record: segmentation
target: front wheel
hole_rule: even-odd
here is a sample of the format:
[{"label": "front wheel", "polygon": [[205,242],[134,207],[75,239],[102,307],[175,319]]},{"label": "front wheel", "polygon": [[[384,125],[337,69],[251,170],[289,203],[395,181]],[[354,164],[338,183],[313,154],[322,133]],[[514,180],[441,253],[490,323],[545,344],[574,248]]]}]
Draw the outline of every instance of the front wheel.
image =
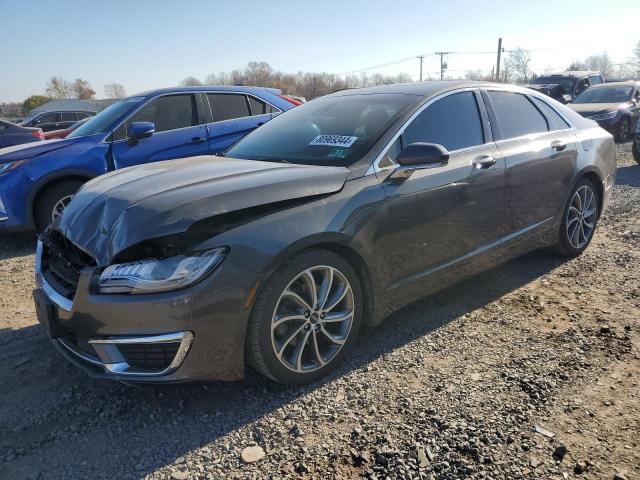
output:
[{"label": "front wheel", "polygon": [[46,227],[57,219],[62,213],[80,187],[82,186],[83,182],[78,180],[66,180],[47,187],[38,195],[34,209],[34,218],[37,231],[42,232]]},{"label": "front wheel", "polygon": [[563,214],[563,218],[558,241],[555,250],[559,253],[566,256],[573,257],[580,255],[587,247],[591,241],[594,233],[599,216],[599,208],[600,202],[598,191],[593,183],[587,179],[582,179],[573,190],[568,203]]},{"label": "front wheel", "polygon": [[301,253],[288,260],[266,283],[256,301],[247,331],[247,353],[251,365],[262,374],[276,381],[287,384],[305,384],[315,381],[335,368],[352,347],[361,323],[363,308],[363,297],[359,278],[349,263],[342,257],[330,251],[319,249],[313,249]]},{"label": "front wheel", "polygon": [[619,143],[623,143],[628,141],[630,133],[630,119],[625,116],[620,121],[616,133],[616,139]]}]

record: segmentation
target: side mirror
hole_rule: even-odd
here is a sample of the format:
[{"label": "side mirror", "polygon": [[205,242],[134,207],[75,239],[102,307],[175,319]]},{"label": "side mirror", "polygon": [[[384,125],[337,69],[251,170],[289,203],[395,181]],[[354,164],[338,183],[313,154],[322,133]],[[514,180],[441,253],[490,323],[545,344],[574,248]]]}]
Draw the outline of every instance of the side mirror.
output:
[{"label": "side mirror", "polygon": [[409,145],[400,152],[396,159],[397,163],[402,167],[423,167],[436,166],[446,164],[449,158],[449,152],[440,144],[417,142]]},{"label": "side mirror", "polygon": [[154,123],[150,122],[132,122],[127,129],[127,133],[129,140],[129,145],[134,145],[138,143],[138,140],[144,139],[150,137],[155,131],[155,127]]}]

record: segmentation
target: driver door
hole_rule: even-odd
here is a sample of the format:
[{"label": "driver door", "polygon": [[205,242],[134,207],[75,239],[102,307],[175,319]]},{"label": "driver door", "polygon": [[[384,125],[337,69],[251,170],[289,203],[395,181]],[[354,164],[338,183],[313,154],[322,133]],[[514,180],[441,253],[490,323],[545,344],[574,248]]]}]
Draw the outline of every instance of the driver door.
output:
[{"label": "driver door", "polygon": [[414,142],[438,143],[448,149],[450,156],[446,165],[416,170],[403,181],[384,180],[383,185],[387,199],[386,204],[388,220],[380,254],[386,258],[385,264],[390,266],[387,272],[386,285],[392,288],[410,284],[427,276],[499,244],[504,220],[505,163],[491,139],[481,98],[476,91],[465,91],[451,94],[433,103],[420,113],[406,128],[403,134],[391,148],[397,151]]}]

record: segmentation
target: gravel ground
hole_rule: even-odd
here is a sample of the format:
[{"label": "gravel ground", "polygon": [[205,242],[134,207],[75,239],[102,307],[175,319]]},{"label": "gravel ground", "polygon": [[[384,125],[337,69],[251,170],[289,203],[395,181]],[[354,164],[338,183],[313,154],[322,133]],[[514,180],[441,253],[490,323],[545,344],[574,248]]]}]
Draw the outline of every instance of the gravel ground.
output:
[{"label": "gravel ground", "polygon": [[397,312],[378,328],[363,333],[347,363],[324,382],[300,389],[278,386],[250,372],[245,382],[179,387],[137,387],[93,381],[67,363],[56,352],[37,325],[30,295],[33,285],[33,237],[0,237],[0,433],[0,478],[137,478],[162,479],[257,478],[413,478],[430,479],[481,478],[492,479],[539,478],[640,479],[640,242],[640,167],[631,160],[630,145],[618,146],[618,180],[613,201],[585,255],[569,262],[544,252],[531,253]]}]

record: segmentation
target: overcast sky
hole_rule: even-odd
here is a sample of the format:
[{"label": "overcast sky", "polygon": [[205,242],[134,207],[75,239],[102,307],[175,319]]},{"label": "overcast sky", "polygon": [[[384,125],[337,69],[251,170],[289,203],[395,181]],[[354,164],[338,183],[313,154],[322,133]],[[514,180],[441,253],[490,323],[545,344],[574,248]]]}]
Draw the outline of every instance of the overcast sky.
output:
[{"label": "overcast sky", "polygon": [[[436,51],[496,51],[498,37],[503,36],[505,49],[520,47],[532,50],[532,69],[538,73],[567,67],[571,61],[608,50],[615,62],[626,62],[640,36],[640,13],[637,0],[596,0],[476,1],[379,0],[267,1],[185,0],[172,2],[159,0],[60,1],[0,0],[0,102],[22,101],[31,94],[43,94],[49,78],[55,74],[71,80],[79,77],[89,81],[100,99],[105,83],[115,82],[123,84],[129,94],[148,89],[176,85],[188,75],[203,79],[210,73],[240,68],[253,60],[267,61],[276,69],[289,72],[308,71],[342,73],[408,59],[370,72],[395,73],[405,72],[417,79],[419,66],[416,55],[427,54],[424,66],[425,75],[439,71],[439,57],[432,55]],[[463,75],[465,70],[490,70],[495,63],[495,53],[487,54],[451,54],[448,60],[451,75]]]}]

